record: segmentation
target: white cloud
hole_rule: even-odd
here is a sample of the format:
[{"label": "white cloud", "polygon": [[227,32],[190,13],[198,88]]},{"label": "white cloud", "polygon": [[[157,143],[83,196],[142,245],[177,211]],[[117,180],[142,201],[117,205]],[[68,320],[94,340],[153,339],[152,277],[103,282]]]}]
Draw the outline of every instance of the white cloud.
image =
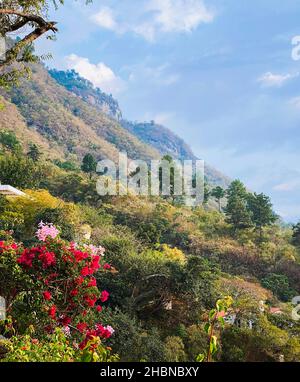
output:
[{"label": "white cloud", "polygon": [[259,82],[265,87],[280,87],[286,82],[289,80],[299,76],[299,73],[293,74],[284,74],[286,75],[280,74],[275,74],[271,72],[267,72],[260,77],[258,78],[258,82]]},{"label": "white cloud", "polygon": [[273,190],[278,191],[285,192],[289,192],[294,191],[300,188],[300,181],[298,180],[294,180],[286,182],[273,186]]},{"label": "white cloud", "polygon": [[127,67],[126,70],[130,73],[128,77],[130,82],[140,83],[141,81],[144,83],[149,82],[151,86],[160,86],[158,87],[166,86],[170,86],[176,84],[180,79],[180,75],[177,73],[170,70],[170,65],[167,63],[157,66],[150,66],[146,64],[142,63],[142,64],[135,65]]},{"label": "white cloud", "polygon": [[118,30],[118,25],[115,19],[114,13],[113,12],[111,8],[107,7],[103,7],[100,11],[92,16],[91,19],[93,21],[98,25],[103,28],[116,31]]},{"label": "white cloud", "polygon": [[161,112],[161,113],[156,114],[153,119],[157,124],[164,125],[168,125],[174,116],[174,113],[165,112]]},{"label": "white cloud", "polygon": [[120,17],[116,17],[112,9],[108,7],[101,8],[100,11],[91,18],[96,24],[104,28],[112,30],[118,33],[132,32],[153,43],[159,34],[164,33],[180,33],[178,32],[189,33],[196,29],[200,24],[212,22],[215,16],[213,12],[207,8],[203,0],[140,0],[141,2],[138,11],[125,14],[121,12]]},{"label": "white cloud", "polygon": [[289,100],[289,104],[294,108],[298,110],[300,110],[300,97],[294,97]]},{"label": "white cloud", "polygon": [[74,54],[72,54],[66,57],[67,69],[73,69],[77,72],[83,77],[92,82],[94,86],[98,87],[105,92],[108,93],[116,94],[120,92],[124,89],[124,84],[123,80],[116,75],[113,70],[101,62],[97,64],[91,63],[88,58],[81,57]]},{"label": "white cloud", "polygon": [[212,21],[214,17],[213,13],[207,9],[202,0],[152,0],[147,9],[154,12],[154,23],[160,27],[163,32],[190,32],[196,28],[202,23],[208,23]]}]

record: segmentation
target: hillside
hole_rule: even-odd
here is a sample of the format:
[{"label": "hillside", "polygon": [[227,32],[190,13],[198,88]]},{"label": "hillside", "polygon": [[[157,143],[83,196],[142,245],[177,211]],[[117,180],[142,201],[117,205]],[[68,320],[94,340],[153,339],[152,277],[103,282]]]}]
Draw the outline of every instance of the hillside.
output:
[{"label": "hillside", "polygon": [[86,80],[73,70],[69,71],[61,71],[54,69],[50,69],[49,73],[57,82],[63,86],[69,91],[75,94],[88,103],[99,108],[102,112],[118,120],[122,120],[122,113],[118,103],[112,96],[107,94],[103,92],[99,88],[95,88],[90,81]]},{"label": "hillside", "polygon": [[[74,94],[89,105],[95,106],[102,112],[117,120],[123,128],[131,134],[135,136],[142,142],[153,149],[162,156],[167,154],[171,156],[175,159],[184,160],[193,160],[197,159],[191,148],[187,145],[185,141],[166,127],[155,123],[154,121],[150,122],[133,122],[122,119],[122,112],[117,101],[111,95],[107,95],[98,88],[96,88],[88,81],[80,76],[74,71],[67,71],[49,70],[49,74],[61,85]],[[230,184],[230,179],[206,163],[205,169],[207,182],[213,185],[219,185],[226,188]]]},{"label": "hillside", "polygon": [[[22,81],[21,85],[6,92],[2,91],[2,95],[10,102],[16,106],[22,118],[19,119],[21,125],[25,121],[29,131],[36,131],[42,143],[45,139],[52,145],[58,147],[60,152],[64,153],[65,158],[76,157],[80,159],[88,152],[92,154],[98,159],[104,158],[117,159],[119,151],[126,151],[131,159],[142,158],[148,160],[154,158],[159,158],[160,154],[154,149],[141,142],[134,136],[120,126],[118,122],[100,111],[98,107],[89,104],[60,85],[51,77],[42,65],[34,65],[31,79]],[[3,118],[9,119],[10,108],[4,109],[1,114],[6,117],[1,117],[0,128],[5,127],[2,122]]]}]

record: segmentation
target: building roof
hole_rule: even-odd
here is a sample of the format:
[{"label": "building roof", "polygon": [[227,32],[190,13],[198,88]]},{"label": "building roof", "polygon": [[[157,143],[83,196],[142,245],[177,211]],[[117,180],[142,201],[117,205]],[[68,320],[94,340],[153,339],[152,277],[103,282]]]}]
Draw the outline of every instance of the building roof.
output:
[{"label": "building roof", "polygon": [[10,196],[18,197],[21,196],[26,196],[26,194],[19,190],[9,185],[0,185],[0,193],[1,195]]},{"label": "building roof", "polygon": [[282,313],[282,310],[280,308],[276,307],[270,307],[270,312],[271,314],[275,314]]}]

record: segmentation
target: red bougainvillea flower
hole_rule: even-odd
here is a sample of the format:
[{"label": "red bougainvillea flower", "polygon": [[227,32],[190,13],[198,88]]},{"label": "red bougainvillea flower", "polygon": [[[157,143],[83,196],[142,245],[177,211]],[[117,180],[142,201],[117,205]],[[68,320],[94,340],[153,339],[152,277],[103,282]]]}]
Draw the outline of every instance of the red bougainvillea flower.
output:
[{"label": "red bougainvillea flower", "polygon": [[[94,315],[102,311],[101,302],[106,302],[110,294],[105,290],[101,292],[98,288],[95,274],[102,266],[106,270],[111,269],[111,265],[103,263],[101,257],[105,251],[103,247],[83,246],[73,243],[69,244],[62,240],[56,238],[55,226],[50,225],[46,227],[44,223],[40,228],[39,238],[45,242],[35,247],[22,249],[15,244],[0,241],[0,254],[5,250],[14,251],[18,254],[18,264],[22,265],[28,275],[36,285],[38,294],[45,303],[41,305],[42,315],[41,325],[46,332],[52,333],[57,326],[64,330],[65,334],[71,336],[83,349],[94,336],[103,339],[108,339],[115,331],[109,326],[98,325],[91,327]],[[45,308],[47,313],[45,318]]]},{"label": "red bougainvillea flower", "polygon": [[67,316],[65,316],[61,318],[60,321],[61,322],[63,326],[68,326],[71,322],[71,318]]},{"label": "red bougainvillea flower", "polygon": [[83,284],[84,280],[84,277],[80,276],[76,278],[75,282],[78,286],[79,285]]},{"label": "red bougainvillea flower", "polygon": [[30,268],[32,267],[33,260],[35,259],[36,254],[31,250],[25,249],[21,255],[17,260],[17,262],[18,264],[26,266]]},{"label": "red bougainvillea flower", "polygon": [[47,291],[45,291],[44,293],[43,291],[43,296],[46,301],[51,300],[52,296],[51,292]]},{"label": "red bougainvillea flower", "polygon": [[84,266],[86,267],[82,268],[81,273],[82,276],[86,276],[90,274],[90,270],[88,266]]},{"label": "red bougainvillea flower", "polygon": [[95,278],[93,277],[92,277],[89,282],[87,286],[90,287],[96,287],[97,286],[97,282]]},{"label": "red bougainvillea flower", "polygon": [[96,327],[97,335],[102,338],[106,338],[106,339],[111,337],[114,332],[114,330],[111,326],[107,326],[105,327],[100,324],[97,324]]},{"label": "red bougainvillea flower", "polygon": [[102,291],[100,299],[102,302],[106,302],[108,299],[110,295],[109,292],[105,291]]},{"label": "red bougainvillea flower", "polygon": [[93,272],[97,271],[100,267],[100,260],[101,260],[100,256],[94,256],[92,260],[91,269],[92,267]]},{"label": "red bougainvillea flower", "polygon": [[89,307],[93,307],[98,299],[97,298],[97,297],[93,295],[89,296],[91,295],[86,295],[84,298],[85,301]]},{"label": "red bougainvillea flower", "polygon": [[54,305],[52,305],[49,310],[48,312],[49,316],[53,319],[55,319],[56,315],[57,307]]},{"label": "red bougainvillea flower", "polygon": [[77,289],[73,289],[70,293],[71,296],[74,297],[78,295],[79,291]]},{"label": "red bougainvillea flower", "polygon": [[43,252],[45,253],[41,253],[38,258],[42,263],[43,268],[45,269],[56,264],[56,257],[54,253],[52,252]]},{"label": "red bougainvillea flower", "polygon": [[76,327],[77,327],[78,330],[82,333],[84,333],[87,329],[88,326],[87,323],[81,322],[82,323],[78,323]]}]

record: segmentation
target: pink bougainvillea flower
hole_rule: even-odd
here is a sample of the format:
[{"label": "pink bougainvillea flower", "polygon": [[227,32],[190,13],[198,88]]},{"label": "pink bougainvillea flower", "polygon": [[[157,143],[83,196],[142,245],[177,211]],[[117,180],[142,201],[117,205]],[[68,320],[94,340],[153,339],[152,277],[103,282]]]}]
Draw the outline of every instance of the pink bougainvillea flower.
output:
[{"label": "pink bougainvillea flower", "polygon": [[101,247],[102,246],[97,247],[91,244],[89,245],[84,245],[85,249],[89,250],[92,255],[104,256],[105,250],[105,248]]},{"label": "pink bougainvillea flower", "polygon": [[51,223],[46,223],[40,222],[38,226],[39,228],[36,233],[37,238],[41,241],[45,242],[47,238],[51,237],[49,238],[55,239],[59,234],[59,230]]}]

